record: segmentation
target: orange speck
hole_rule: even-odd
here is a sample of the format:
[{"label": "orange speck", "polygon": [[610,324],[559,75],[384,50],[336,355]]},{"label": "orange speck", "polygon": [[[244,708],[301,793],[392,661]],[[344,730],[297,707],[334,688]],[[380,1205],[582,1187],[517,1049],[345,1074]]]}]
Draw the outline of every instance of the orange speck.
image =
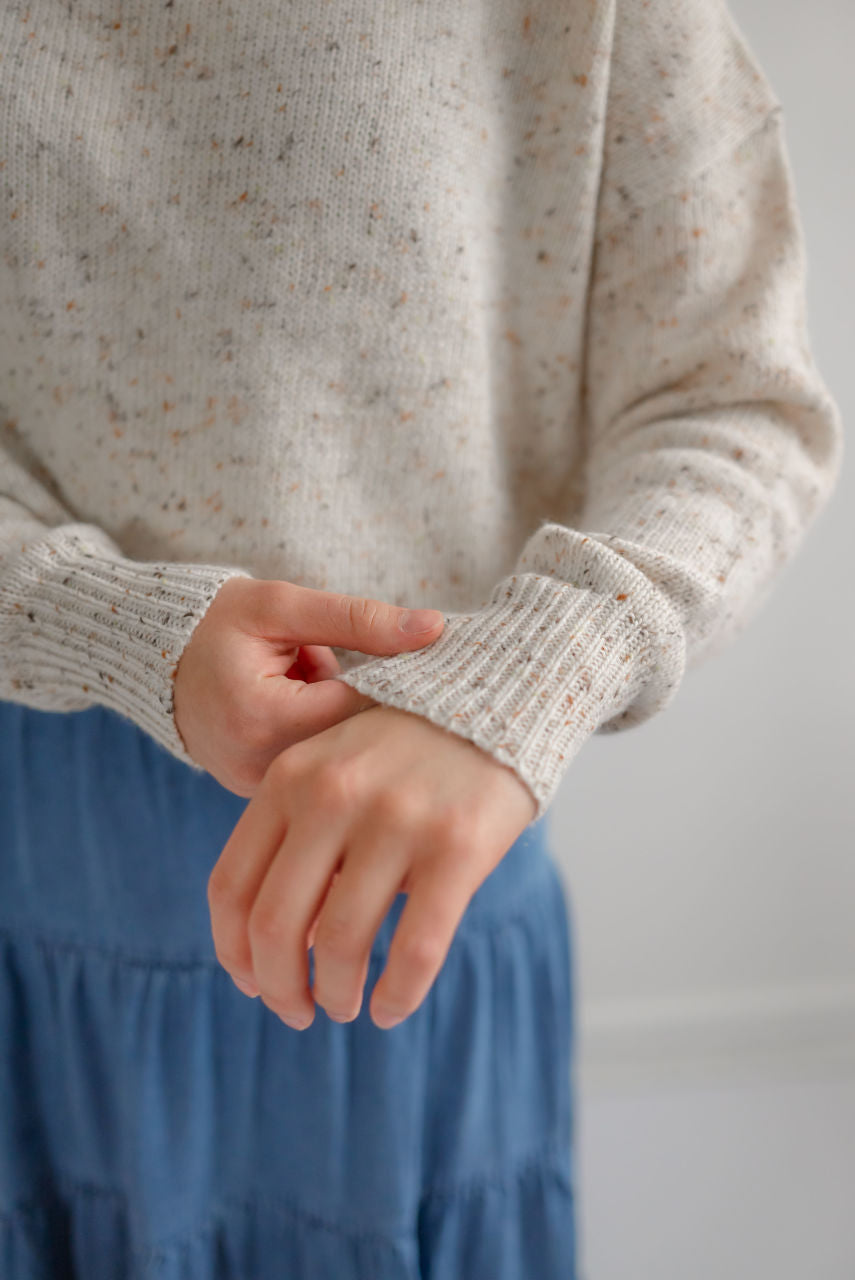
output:
[{"label": "orange speck", "polygon": [[121,438],[124,434],[122,429],[118,427],[113,427],[113,433],[116,438]]},{"label": "orange speck", "polygon": [[169,402],[165,399],[162,403],[162,406],[165,413],[173,409],[175,406],[174,402]]},{"label": "orange speck", "polygon": [[578,75],[574,74],[573,78],[575,82],[584,87],[587,85],[587,81],[588,79],[586,74],[583,73]]},{"label": "orange speck", "polygon": [[531,19],[530,15],[526,15],[523,20],[523,31],[526,36],[529,34],[531,25]]},{"label": "orange speck", "polygon": [[74,300],[70,300],[66,305],[66,310],[70,310],[75,308],[76,304]]},{"label": "orange speck", "polygon": [[701,227],[697,227],[692,229],[692,235],[696,238],[700,237],[701,235],[705,233],[705,229]]},{"label": "orange speck", "polygon": [[617,601],[618,600],[624,600],[628,597],[626,593],[621,593],[616,596]]},{"label": "orange speck", "polygon": [[517,345],[522,345],[521,340],[516,332],[512,330],[506,330],[504,335],[508,340]]}]

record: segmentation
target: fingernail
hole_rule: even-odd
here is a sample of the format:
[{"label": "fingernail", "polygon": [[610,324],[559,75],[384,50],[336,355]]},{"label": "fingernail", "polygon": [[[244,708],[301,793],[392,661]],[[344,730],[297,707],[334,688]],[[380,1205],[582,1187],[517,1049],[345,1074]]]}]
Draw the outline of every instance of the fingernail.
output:
[{"label": "fingernail", "polygon": [[404,1020],[402,1016],[396,1015],[389,1010],[381,1007],[376,1007],[372,1015],[373,1019],[376,1025],[382,1029],[388,1029]]},{"label": "fingernail", "polygon": [[408,635],[422,634],[432,629],[436,626],[442,615],[433,610],[416,610],[405,613],[399,623],[401,631]]},{"label": "fingernail", "polygon": [[290,1018],[283,1015],[279,1015],[286,1024],[293,1029],[301,1031],[307,1028],[311,1024],[312,1018]]},{"label": "fingernail", "polygon": [[258,997],[259,993],[258,989],[236,978],[232,978],[234,983],[242,993],[252,998]]}]

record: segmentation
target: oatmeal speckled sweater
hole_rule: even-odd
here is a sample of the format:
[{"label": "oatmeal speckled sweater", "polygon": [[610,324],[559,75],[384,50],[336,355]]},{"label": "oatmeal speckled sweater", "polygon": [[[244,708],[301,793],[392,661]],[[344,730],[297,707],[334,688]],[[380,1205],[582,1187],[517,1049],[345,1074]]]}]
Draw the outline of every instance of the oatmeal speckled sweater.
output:
[{"label": "oatmeal speckled sweater", "polygon": [[0,13],[0,697],[56,712],[102,704],[129,718],[194,769],[173,721],[172,680],[182,651],[221,583],[239,573],[443,611],[445,632],[425,650],[378,658],[336,648],[347,684],[465,737],[517,772],[543,812],[587,737],[639,724],[671,702],[688,667],[722,648],[745,625],[831,494],[842,458],[842,422],[808,347],[805,252],[779,101],[722,0],[359,0],[199,0],[8,3]]}]

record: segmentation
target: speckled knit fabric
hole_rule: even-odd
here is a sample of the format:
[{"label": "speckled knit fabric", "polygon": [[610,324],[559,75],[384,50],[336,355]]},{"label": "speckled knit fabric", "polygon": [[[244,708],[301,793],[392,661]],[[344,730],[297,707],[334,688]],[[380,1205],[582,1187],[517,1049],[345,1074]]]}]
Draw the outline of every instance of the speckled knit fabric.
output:
[{"label": "speckled knit fabric", "polygon": [[336,649],[348,685],[465,736],[518,773],[544,813],[575,754],[591,734],[635,726],[671,702],[688,667],[727,644],[754,612],[834,489],[842,454],[841,418],[812,358],[806,327],[805,254],[779,101],[724,4],[714,0],[358,0],[346,5],[300,0],[46,3],[0,7],[0,698],[54,711],[103,704],[130,718],[194,769],[172,719],[172,678],[181,652],[221,583],[238,573],[442,610],[444,633],[425,650],[382,658]]}]

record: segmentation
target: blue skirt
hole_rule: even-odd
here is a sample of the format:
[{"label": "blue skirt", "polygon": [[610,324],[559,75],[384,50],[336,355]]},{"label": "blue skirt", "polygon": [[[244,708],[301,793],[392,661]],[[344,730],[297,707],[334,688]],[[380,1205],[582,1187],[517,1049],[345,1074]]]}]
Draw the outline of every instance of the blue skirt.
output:
[{"label": "blue skirt", "polygon": [[367,1006],[406,896],[399,894],[375,939],[361,1013],[352,1023],[336,1024],[319,1007],[308,1031],[292,1031],[260,1001],[243,997],[215,959],[206,897],[207,877],[248,801],[171,756],[129,720],[101,706],[74,713],[51,713],[0,701],[0,1275],[5,1280],[472,1280],[575,1280],[575,1177],[571,1159],[571,960],[568,904],[541,819],[527,828],[472,898],[437,980],[420,1008],[396,1028],[381,1031],[371,1020]]}]

